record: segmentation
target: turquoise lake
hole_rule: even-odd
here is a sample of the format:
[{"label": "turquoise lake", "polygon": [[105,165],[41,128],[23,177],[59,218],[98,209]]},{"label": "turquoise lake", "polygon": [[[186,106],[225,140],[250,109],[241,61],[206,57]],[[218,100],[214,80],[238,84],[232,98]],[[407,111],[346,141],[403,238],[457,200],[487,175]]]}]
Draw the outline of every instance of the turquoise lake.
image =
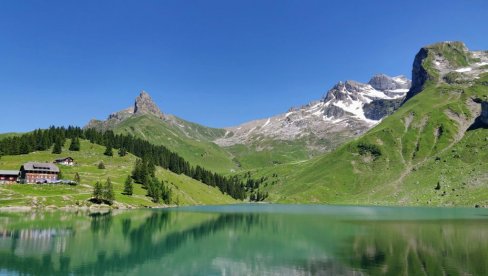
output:
[{"label": "turquoise lake", "polygon": [[0,275],[488,275],[488,210],[471,208],[406,208],[384,207],[348,207],[305,205],[244,204],[244,205],[188,207],[164,209],[148,209],[94,213],[78,212],[32,212],[24,213],[0,212]]}]

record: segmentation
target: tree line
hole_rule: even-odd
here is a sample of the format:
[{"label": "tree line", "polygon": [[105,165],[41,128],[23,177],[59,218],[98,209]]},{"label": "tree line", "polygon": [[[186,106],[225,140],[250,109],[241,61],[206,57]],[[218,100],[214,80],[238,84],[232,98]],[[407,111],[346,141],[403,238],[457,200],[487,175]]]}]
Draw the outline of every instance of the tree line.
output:
[{"label": "tree line", "polygon": [[74,148],[79,150],[79,139],[86,139],[93,143],[107,147],[105,154],[110,156],[113,148],[119,149],[119,155],[130,153],[140,158],[149,164],[162,167],[178,174],[183,174],[210,186],[217,187],[223,193],[225,193],[236,199],[242,200],[246,198],[246,190],[243,183],[236,177],[227,177],[210,171],[200,166],[192,166],[185,159],[161,145],[155,145],[136,137],[129,135],[116,134],[112,131],[108,131],[102,132],[95,129],[83,129],[71,126],[67,127],[55,127],[53,126],[47,129],[40,129],[19,136],[11,137],[0,140],[0,155],[12,155],[27,154],[36,151],[42,151],[50,149],[52,147],[59,151],[59,145],[64,145],[66,139],[70,139],[75,142]]}]

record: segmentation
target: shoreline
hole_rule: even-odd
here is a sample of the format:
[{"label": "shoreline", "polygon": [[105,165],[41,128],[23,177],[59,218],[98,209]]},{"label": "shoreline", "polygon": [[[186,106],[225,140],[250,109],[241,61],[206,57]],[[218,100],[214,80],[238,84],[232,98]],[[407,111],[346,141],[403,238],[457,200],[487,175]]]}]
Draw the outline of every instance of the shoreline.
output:
[{"label": "shoreline", "polygon": [[[45,206],[4,206],[0,207],[0,212],[16,212],[20,213],[24,212],[43,211],[55,211],[76,212],[80,211],[85,212],[112,211],[121,210],[148,209],[162,209],[178,207],[215,206],[213,205],[185,205],[181,206],[175,205],[145,206],[135,206],[122,204],[110,206],[105,204],[94,204],[89,206],[85,205],[79,206],[74,205],[58,206],[51,205]],[[333,204],[319,204],[317,205],[340,207],[381,207],[404,208],[440,208],[444,209],[455,208],[464,208],[481,209],[488,208],[488,206],[479,205],[477,204],[473,206],[437,206],[415,205],[355,205]],[[302,203],[287,203],[265,202],[257,202],[251,203],[247,202],[238,203],[237,205],[244,204],[271,205],[275,204],[280,205],[300,205],[304,206],[309,205],[316,205],[318,204]],[[237,204],[223,204],[224,205],[236,205]],[[221,203],[216,205],[222,205]]]},{"label": "shoreline", "polygon": [[119,210],[147,209],[164,208],[175,207],[173,206],[156,206],[152,207],[148,206],[134,206],[120,205],[116,206],[102,205],[80,206],[57,206],[51,205],[49,206],[38,207],[26,206],[8,206],[0,207],[0,212],[16,212],[23,213],[21,212],[44,211],[64,211],[68,212],[85,211],[94,212],[98,211]]}]

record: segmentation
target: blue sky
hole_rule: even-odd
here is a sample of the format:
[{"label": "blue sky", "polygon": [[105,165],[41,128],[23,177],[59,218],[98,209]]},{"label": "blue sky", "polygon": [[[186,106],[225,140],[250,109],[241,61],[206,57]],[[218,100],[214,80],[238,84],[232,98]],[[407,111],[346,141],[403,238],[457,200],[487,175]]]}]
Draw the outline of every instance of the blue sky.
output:
[{"label": "blue sky", "polygon": [[366,81],[375,73],[410,75],[413,57],[421,46],[442,40],[462,40],[473,50],[488,49],[488,3],[480,0],[462,1],[269,1],[265,0],[221,1],[30,1],[0,1],[0,93],[3,112],[0,118],[0,132],[24,131],[56,125],[84,125],[92,118],[104,119],[110,113],[129,106],[142,89],[148,91],[163,111],[207,126],[224,127],[284,112],[288,109],[322,97],[327,90],[338,81],[349,79]]}]

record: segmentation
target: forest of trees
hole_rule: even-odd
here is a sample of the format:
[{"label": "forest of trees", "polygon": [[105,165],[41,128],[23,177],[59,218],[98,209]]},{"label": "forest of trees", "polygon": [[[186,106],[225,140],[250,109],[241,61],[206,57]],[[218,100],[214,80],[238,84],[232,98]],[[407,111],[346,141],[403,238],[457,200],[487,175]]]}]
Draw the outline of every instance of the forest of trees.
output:
[{"label": "forest of trees", "polygon": [[[152,166],[160,166],[173,172],[179,174],[183,174],[202,182],[210,186],[218,187],[221,192],[227,194],[236,199],[242,200],[246,198],[246,190],[244,184],[240,181],[238,177],[227,177],[210,171],[198,166],[192,166],[184,159],[176,153],[163,146],[154,145],[144,140],[128,135],[124,135],[116,134],[112,131],[101,132],[94,129],[83,129],[71,126],[67,128],[61,127],[53,127],[43,130],[39,129],[29,133],[14,137],[10,137],[0,140],[0,155],[13,155],[26,154],[36,151],[42,151],[50,149],[54,144],[64,145],[67,139],[86,139],[93,143],[107,147],[106,155],[112,153],[112,148],[119,149],[119,155],[130,153],[140,158]],[[150,183],[146,181],[143,183]]]}]

